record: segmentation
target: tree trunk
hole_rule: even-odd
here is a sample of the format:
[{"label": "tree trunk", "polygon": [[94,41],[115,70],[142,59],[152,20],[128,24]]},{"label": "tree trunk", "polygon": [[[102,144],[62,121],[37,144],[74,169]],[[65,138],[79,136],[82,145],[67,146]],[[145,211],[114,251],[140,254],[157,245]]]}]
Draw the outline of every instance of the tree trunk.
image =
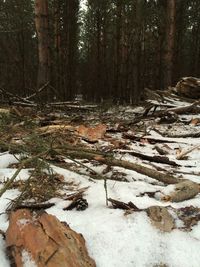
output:
[{"label": "tree trunk", "polygon": [[166,41],[165,48],[164,61],[163,72],[164,70],[163,82],[164,88],[168,88],[167,87],[172,85],[172,80],[173,60],[173,54],[175,35],[175,21],[176,5],[175,0],[170,0],[166,1],[166,3],[167,7],[166,8],[167,15],[166,13]]},{"label": "tree trunk", "polygon": [[50,63],[49,42],[49,33],[48,12],[48,1],[46,0],[35,0],[35,23],[38,39],[38,54],[39,58],[38,75],[37,85],[38,87],[39,88],[49,81],[50,77]]}]

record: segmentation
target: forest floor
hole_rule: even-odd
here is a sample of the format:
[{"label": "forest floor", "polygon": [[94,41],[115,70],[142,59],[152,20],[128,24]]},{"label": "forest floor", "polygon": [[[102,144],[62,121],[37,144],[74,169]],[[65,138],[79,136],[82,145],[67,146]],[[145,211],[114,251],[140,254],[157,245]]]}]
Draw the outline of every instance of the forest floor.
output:
[{"label": "forest floor", "polygon": [[[200,267],[200,196],[199,192],[200,176],[200,108],[199,103],[181,99],[175,96],[169,96],[159,101],[155,100],[147,101],[145,105],[135,107],[125,106],[107,108],[83,105],[59,107],[48,107],[42,111],[37,111],[33,108],[11,107],[1,107],[0,112],[0,208],[0,250],[1,266],[6,267],[11,265],[6,253],[6,244],[4,236],[9,224],[9,215],[11,211],[24,207],[33,209],[45,208],[47,213],[55,215],[59,220],[67,223],[71,228],[84,236],[90,256],[95,260],[97,267]],[[28,267],[35,266],[32,260],[26,257],[23,265]]]}]

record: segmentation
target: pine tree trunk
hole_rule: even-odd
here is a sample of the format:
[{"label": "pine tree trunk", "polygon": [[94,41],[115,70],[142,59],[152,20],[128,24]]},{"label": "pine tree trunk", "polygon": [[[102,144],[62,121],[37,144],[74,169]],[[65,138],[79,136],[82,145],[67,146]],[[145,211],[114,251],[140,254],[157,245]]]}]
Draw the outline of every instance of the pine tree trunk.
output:
[{"label": "pine tree trunk", "polygon": [[38,74],[37,86],[39,88],[49,81],[50,75],[50,65],[49,44],[49,33],[48,12],[48,1],[46,0],[35,0],[35,24],[37,33],[38,41],[38,55],[39,59]]},{"label": "pine tree trunk", "polygon": [[166,18],[166,40],[164,58],[164,64],[163,68],[164,72],[163,79],[164,88],[168,88],[167,87],[172,85],[172,81],[173,61],[173,52],[174,48],[175,32],[175,15],[176,7],[175,0],[167,0],[166,2],[167,8],[166,6],[167,11]]}]

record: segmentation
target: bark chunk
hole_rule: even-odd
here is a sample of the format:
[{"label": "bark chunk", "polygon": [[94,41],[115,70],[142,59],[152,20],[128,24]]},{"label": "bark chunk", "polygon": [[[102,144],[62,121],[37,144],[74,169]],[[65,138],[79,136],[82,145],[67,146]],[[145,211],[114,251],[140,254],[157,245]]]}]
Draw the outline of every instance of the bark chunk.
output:
[{"label": "bark chunk", "polygon": [[6,242],[7,248],[17,267],[23,267],[24,258],[23,257],[24,251],[27,252],[33,262],[39,267],[95,267],[96,265],[94,261],[89,256],[85,245],[85,241],[81,234],[78,234],[65,224],[61,223],[55,216],[50,215],[45,212],[39,215],[35,215],[27,209],[22,209],[11,213],[8,229],[6,233]]}]

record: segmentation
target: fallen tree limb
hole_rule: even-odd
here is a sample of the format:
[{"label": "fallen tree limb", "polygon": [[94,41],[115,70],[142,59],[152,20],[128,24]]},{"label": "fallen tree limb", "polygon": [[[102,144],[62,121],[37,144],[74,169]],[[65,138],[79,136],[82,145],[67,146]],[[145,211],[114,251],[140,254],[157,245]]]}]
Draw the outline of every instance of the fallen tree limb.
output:
[{"label": "fallen tree limb", "polygon": [[112,203],[110,204],[112,204],[113,208],[117,208],[126,210],[141,211],[143,211],[136,206],[136,205],[131,202],[131,201],[127,203],[120,201],[110,198],[108,198],[108,201]]},{"label": "fallen tree limb", "polygon": [[40,93],[48,86],[50,82],[49,81],[46,83],[35,92],[32,94],[24,98],[22,99],[26,101],[27,101],[32,98],[39,94]]},{"label": "fallen tree limb", "polygon": [[[74,158],[79,158],[83,159],[85,158],[91,160],[96,160],[102,163],[107,165],[121,167],[127,169],[132,170],[157,180],[158,181],[168,184],[175,184],[180,182],[181,180],[173,176],[168,174],[167,172],[165,173],[159,172],[154,169],[149,168],[138,164],[122,160],[116,159],[112,157],[110,157],[102,156],[100,152],[99,155],[98,155],[91,152],[78,151],[74,151],[70,150],[72,151],[62,151],[62,155],[66,155],[71,157]],[[60,153],[59,150],[56,152]]]},{"label": "fallen tree limb", "polygon": [[[142,154],[138,152],[132,151],[128,151],[128,150],[124,153],[127,153],[136,157],[146,160],[158,163],[161,163],[173,166],[181,166],[174,161],[169,160],[169,158],[164,156],[157,156],[155,155],[153,156]],[[118,152],[122,152],[124,151],[120,151]]]},{"label": "fallen tree limb", "polygon": [[107,156],[103,153],[92,150],[87,149],[83,149],[73,146],[68,146],[58,147],[51,150],[51,153],[59,154],[76,159],[78,158],[83,159],[95,160],[107,165],[121,167],[127,169],[132,170],[157,180],[158,181],[168,184],[175,184],[180,182],[181,180],[173,176],[168,173],[159,172],[154,169],[149,168],[138,164],[122,160],[116,159],[110,155]]},{"label": "fallen tree limb", "polygon": [[165,110],[154,112],[154,115],[159,116],[161,116],[167,114],[171,112],[178,114],[195,113],[199,113],[200,111],[200,107],[198,106],[200,103],[200,101],[197,101],[193,102],[193,103],[189,105],[176,108],[170,108]]},{"label": "fallen tree limb", "polygon": [[23,162],[13,175],[4,186],[0,191],[0,198],[6,191],[6,190],[10,188],[10,187],[13,183],[16,178],[22,169],[23,169],[25,162]]},{"label": "fallen tree limb", "polygon": [[26,104],[33,104],[33,102],[32,102],[27,99],[21,97],[17,95],[15,95],[1,87],[0,88],[0,92],[8,97],[8,98],[11,103],[15,101],[20,101]]},{"label": "fallen tree limb", "polygon": [[194,132],[179,133],[178,134],[168,133],[166,134],[165,132],[165,136],[171,138],[187,138],[189,137],[196,138],[200,137],[200,131],[192,131]]},{"label": "fallen tree limb", "polygon": [[55,203],[52,203],[48,202],[46,203],[24,203],[20,204],[15,207],[15,210],[19,209],[23,209],[38,210],[42,210],[47,209],[55,205]]},{"label": "fallen tree limb", "polygon": [[144,136],[140,136],[128,133],[123,133],[122,137],[126,139],[128,139],[136,141],[140,141],[142,139],[148,140],[151,143],[177,143],[177,141],[175,140],[168,140],[165,138],[153,137],[145,135]]}]

